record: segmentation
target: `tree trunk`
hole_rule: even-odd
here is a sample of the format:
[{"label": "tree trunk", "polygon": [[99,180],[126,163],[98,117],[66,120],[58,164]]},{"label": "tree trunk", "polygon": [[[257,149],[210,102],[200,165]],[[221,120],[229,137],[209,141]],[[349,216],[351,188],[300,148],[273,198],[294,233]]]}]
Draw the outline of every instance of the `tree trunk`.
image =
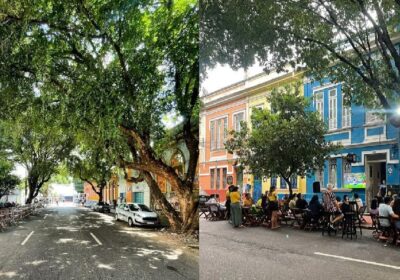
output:
[{"label": "tree trunk", "polygon": [[180,199],[180,209],[181,217],[183,222],[181,231],[186,233],[190,233],[197,229],[198,229],[199,224],[198,205],[198,198],[194,196],[196,195],[190,191],[186,191],[185,194],[184,198]]},{"label": "tree trunk", "polygon": [[99,191],[97,193],[99,197],[98,203],[99,202],[103,202],[103,192],[104,186],[101,185],[99,188]]},{"label": "tree trunk", "polygon": [[29,190],[27,199],[26,200],[26,204],[31,204],[34,198],[35,198],[34,195],[34,187],[30,186],[29,185]]},{"label": "tree trunk", "polygon": [[[197,229],[198,229],[198,199],[192,191],[188,189],[185,190],[185,195],[181,197],[178,197],[180,208],[179,214],[172,206],[165,197],[161,191],[157,183],[149,172],[143,171],[144,178],[150,189],[151,195],[154,201],[161,205],[162,209],[162,212],[167,218],[173,231],[178,231],[184,233],[190,233]],[[184,191],[184,187],[182,184],[180,187]]]},{"label": "tree trunk", "polygon": [[150,193],[152,198],[154,202],[160,205],[162,209],[162,213],[166,216],[172,229],[172,230],[177,231],[181,229],[183,224],[181,219],[176,211],[171,205],[165,197],[163,193],[161,191],[157,183],[149,172],[145,171],[142,172],[142,173],[146,182],[150,189]]},{"label": "tree trunk", "polygon": [[[293,193],[292,186],[292,181],[291,183],[290,179],[288,179],[285,177],[281,175],[288,185],[289,193],[290,197]],[[290,178],[291,178],[291,176],[287,177]]]},{"label": "tree trunk", "polygon": [[[175,169],[155,157],[151,147],[136,131],[121,126],[122,131],[128,136],[128,145],[131,149],[131,154],[134,159],[139,156],[140,160],[132,163],[124,163],[125,168],[137,169],[141,171],[148,186],[149,186],[151,195],[154,201],[158,203],[162,208],[162,212],[167,218],[171,226],[172,230],[188,233],[198,228],[198,199],[193,192],[194,179],[197,165],[198,146],[188,145],[191,152],[191,156],[196,159],[194,163],[188,165],[189,170],[185,173],[185,181],[176,173]],[[160,177],[168,181],[175,190],[177,195],[180,208],[179,213],[175,210],[165,197],[157,183],[152,176],[152,174]]]}]

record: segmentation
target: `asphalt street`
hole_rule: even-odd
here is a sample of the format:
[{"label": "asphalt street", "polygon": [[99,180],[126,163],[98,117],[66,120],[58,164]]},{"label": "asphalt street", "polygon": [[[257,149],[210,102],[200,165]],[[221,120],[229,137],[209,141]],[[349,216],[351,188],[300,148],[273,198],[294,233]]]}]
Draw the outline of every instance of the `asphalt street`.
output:
[{"label": "asphalt street", "polygon": [[32,216],[28,219],[0,234],[0,279],[92,279],[199,279],[198,252],[187,248],[183,245],[158,240],[158,232],[152,229],[130,228],[125,222],[115,222],[112,216],[93,212],[87,208],[72,207],[55,207],[43,209],[38,216]]},{"label": "asphalt street", "polygon": [[309,232],[284,226],[274,231],[263,227],[243,228],[235,229],[225,221],[217,221],[213,222],[200,219],[200,279],[208,280],[213,279],[264,279],[283,280],[294,279],[298,280],[329,279],[361,279],[366,280],[371,279],[400,280],[400,247],[386,246],[381,242],[375,241],[372,237],[370,230],[364,230],[362,237],[356,240],[342,239],[341,235],[335,236],[324,236],[319,232]]}]

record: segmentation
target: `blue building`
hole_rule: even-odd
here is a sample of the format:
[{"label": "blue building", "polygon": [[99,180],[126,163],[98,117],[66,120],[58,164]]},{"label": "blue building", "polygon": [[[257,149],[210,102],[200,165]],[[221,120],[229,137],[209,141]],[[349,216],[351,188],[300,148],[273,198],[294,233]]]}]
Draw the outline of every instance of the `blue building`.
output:
[{"label": "blue building", "polygon": [[[312,101],[313,110],[318,111],[329,129],[325,139],[340,144],[344,147],[337,154],[333,154],[325,163],[323,170],[319,170],[307,176],[307,195],[308,199],[313,193],[313,182],[320,181],[321,188],[325,188],[328,183],[332,183],[335,187],[336,195],[341,197],[345,194],[352,196],[356,191],[363,200],[369,202],[378,192],[380,183],[385,180],[389,190],[397,192],[400,184],[399,179],[399,129],[391,125],[384,114],[376,114],[376,111],[352,104],[351,106],[344,106],[341,84],[325,83],[306,81],[304,85],[304,95]],[[354,163],[347,159],[347,154],[356,154],[356,159]]]}]

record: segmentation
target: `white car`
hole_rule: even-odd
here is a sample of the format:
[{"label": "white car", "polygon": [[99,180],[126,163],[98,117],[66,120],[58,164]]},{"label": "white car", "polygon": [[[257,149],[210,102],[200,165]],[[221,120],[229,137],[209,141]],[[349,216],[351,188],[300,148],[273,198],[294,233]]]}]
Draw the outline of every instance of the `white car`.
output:
[{"label": "white car", "polygon": [[157,213],[149,209],[146,205],[142,204],[134,203],[121,203],[116,209],[115,219],[124,221],[128,222],[128,226],[141,225],[159,225],[159,219]]}]

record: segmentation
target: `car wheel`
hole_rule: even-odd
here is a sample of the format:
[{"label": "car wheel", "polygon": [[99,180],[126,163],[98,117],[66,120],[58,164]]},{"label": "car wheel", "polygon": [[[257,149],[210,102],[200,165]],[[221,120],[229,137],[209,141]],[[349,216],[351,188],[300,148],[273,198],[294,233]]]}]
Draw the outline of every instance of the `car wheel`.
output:
[{"label": "car wheel", "polygon": [[132,218],[129,218],[128,221],[128,225],[131,227],[135,226],[134,225]]}]

